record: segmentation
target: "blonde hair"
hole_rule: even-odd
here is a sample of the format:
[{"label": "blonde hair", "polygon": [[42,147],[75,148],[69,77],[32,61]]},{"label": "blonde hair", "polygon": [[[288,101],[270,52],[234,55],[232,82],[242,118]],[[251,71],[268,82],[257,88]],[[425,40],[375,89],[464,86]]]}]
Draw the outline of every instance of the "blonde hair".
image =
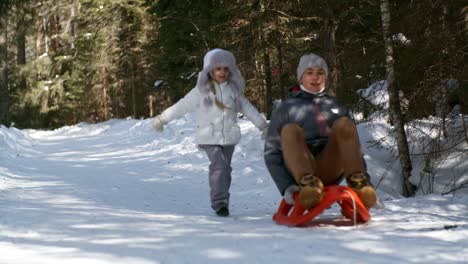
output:
[{"label": "blonde hair", "polygon": [[211,91],[212,93],[213,91],[215,103],[217,107],[223,110],[228,109],[230,109],[226,106],[220,101],[218,99],[216,96],[215,81],[210,78],[209,83],[209,87]]}]

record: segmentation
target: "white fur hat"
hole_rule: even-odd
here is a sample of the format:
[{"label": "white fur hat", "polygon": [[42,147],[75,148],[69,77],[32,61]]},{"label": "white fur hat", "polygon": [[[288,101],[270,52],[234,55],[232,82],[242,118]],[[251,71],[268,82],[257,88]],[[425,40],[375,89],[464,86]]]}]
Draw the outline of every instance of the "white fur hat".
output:
[{"label": "white fur hat", "polygon": [[311,53],[312,54],[308,54],[301,56],[299,64],[297,70],[297,78],[300,83],[300,81],[302,76],[305,71],[309,68],[315,68],[313,67],[321,68],[325,73],[326,77],[328,77],[328,68],[327,64],[323,58],[315,54]]},{"label": "white fur hat", "polygon": [[209,75],[212,70],[218,67],[228,67],[230,72],[228,81],[229,80],[232,84],[239,94],[243,91],[245,83],[243,78],[236,64],[236,60],[234,56],[231,52],[221,49],[217,48],[207,52],[204,57],[203,71],[199,72],[197,83],[196,85],[201,93],[208,93],[209,91],[208,83],[209,79]]}]

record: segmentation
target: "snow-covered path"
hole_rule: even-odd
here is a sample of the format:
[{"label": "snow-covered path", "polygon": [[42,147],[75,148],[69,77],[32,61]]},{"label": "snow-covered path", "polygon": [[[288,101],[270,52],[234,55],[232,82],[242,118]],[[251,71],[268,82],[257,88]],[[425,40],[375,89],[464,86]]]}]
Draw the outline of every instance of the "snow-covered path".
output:
[{"label": "snow-covered path", "polygon": [[[209,206],[207,177],[208,161],[204,153],[198,150],[193,141],[191,118],[186,117],[169,125],[161,135],[151,130],[151,120],[114,120],[94,125],[80,124],[51,131],[32,131],[0,128],[0,263],[19,264],[28,263],[130,263],[134,264],[155,263],[468,263],[468,195],[445,196],[431,195],[408,199],[387,199],[385,209],[371,211],[373,217],[370,223],[360,226],[328,226],[304,228],[292,228],[276,225],[270,218],[279,205],[280,197],[264,166],[262,154],[263,144],[258,131],[247,121],[241,121],[243,138],[234,155],[233,184],[231,190],[231,218],[216,217]],[[338,216],[340,211],[333,206],[323,217]],[[392,193],[381,193],[382,197],[392,197]]]}]

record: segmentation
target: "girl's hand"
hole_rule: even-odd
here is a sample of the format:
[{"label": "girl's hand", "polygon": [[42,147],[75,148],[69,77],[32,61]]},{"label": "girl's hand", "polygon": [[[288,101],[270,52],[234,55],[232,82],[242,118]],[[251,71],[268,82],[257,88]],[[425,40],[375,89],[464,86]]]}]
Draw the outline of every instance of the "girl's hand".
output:
[{"label": "girl's hand", "polygon": [[162,132],[165,124],[168,123],[161,117],[163,116],[160,115],[156,116],[154,120],[153,127],[157,132]]}]

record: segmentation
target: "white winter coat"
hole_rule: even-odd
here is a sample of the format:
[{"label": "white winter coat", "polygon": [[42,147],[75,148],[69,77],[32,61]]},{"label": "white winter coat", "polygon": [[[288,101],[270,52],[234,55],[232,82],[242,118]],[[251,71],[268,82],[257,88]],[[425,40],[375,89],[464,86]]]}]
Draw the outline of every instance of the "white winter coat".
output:
[{"label": "white winter coat", "polygon": [[[193,88],[185,97],[181,99],[175,104],[164,111],[161,115],[166,122],[176,119],[189,112],[195,112],[196,124],[196,144],[219,145],[234,145],[238,143],[241,137],[240,128],[237,122],[237,112],[243,113],[260,130],[264,128],[267,124],[265,119],[248,100],[245,96],[236,89],[228,81],[221,84],[215,84],[216,96],[212,91],[206,92],[202,92],[208,89],[199,89],[199,87]],[[226,108],[222,109],[214,103],[215,95],[219,101],[222,102]]]}]

